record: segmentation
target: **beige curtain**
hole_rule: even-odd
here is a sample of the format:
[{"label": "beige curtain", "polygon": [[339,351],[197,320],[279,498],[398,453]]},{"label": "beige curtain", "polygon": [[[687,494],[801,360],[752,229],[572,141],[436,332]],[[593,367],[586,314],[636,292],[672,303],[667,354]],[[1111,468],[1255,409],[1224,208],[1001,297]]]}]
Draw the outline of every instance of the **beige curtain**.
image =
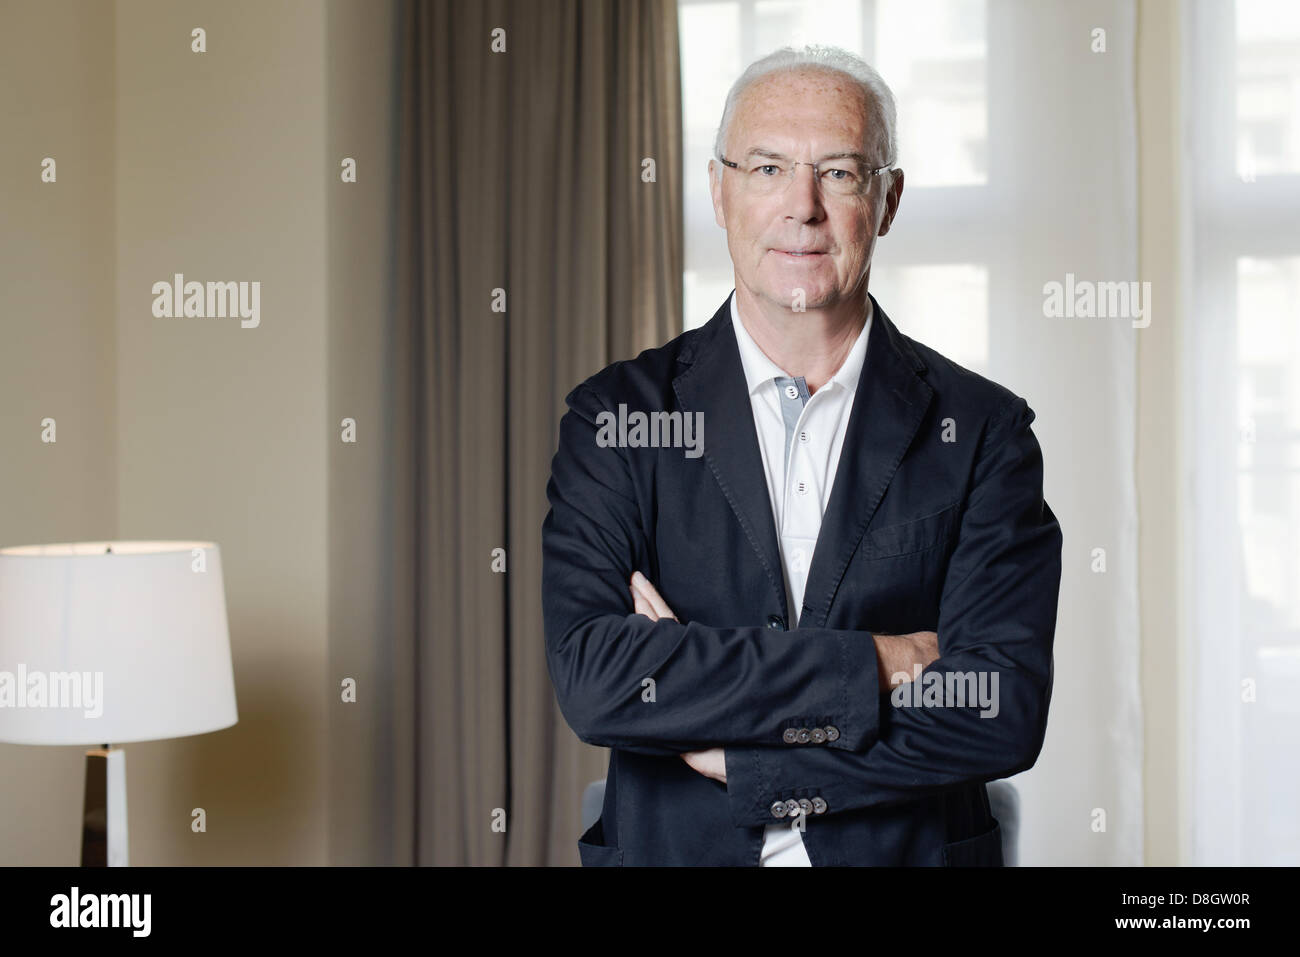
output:
[{"label": "beige curtain", "polygon": [[386,347],[381,476],[368,491],[381,533],[351,537],[345,527],[331,544],[339,579],[348,573],[337,551],[350,548],[377,567],[374,633],[348,629],[331,655],[344,673],[363,672],[378,689],[371,701],[335,721],[339,750],[333,772],[332,859],[337,863],[576,865],[580,791],[605,773],[608,752],[580,744],[557,712],[544,655],[540,593],[540,529],[546,513],[545,489],[564,397],[574,385],[606,364],[667,340],[682,328],[681,112],[675,0],[520,0],[513,2],[433,2],[399,6],[392,304],[386,322],[374,324]]}]

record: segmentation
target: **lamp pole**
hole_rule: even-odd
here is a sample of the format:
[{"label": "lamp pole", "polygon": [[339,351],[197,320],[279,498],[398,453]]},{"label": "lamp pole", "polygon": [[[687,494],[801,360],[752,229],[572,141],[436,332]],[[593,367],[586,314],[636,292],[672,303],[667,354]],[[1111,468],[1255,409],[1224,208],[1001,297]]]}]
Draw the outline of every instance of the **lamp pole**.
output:
[{"label": "lamp pole", "polygon": [[83,828],[81,862],[82,866],[128,866],[128,832],[127,821],[125,752],[106,743],[102,748],[87,750],[83,818]]}]

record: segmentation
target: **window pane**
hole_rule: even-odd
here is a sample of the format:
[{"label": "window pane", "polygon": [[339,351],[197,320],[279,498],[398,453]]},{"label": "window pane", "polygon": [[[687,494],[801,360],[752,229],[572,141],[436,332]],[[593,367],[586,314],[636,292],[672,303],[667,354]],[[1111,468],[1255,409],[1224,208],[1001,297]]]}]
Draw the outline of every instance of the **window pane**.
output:
[{"label": "window pane", "polygon": [[1249,182],[1257,176],[1300,172],[1300,5],[1291,0],[1238,0],[1236,7],[1236,158],[1238,175]]},{"label": "window pane", "polygon": [[877,51],[875,66],[895,93],[899,117],[900,165],[906,170],[908,187],[980,184],[987,182],[987,115],[986,12],[983,0],[879,0],[877,7]]},{"label": "window pane", "polygon": [[800,47],[809,44],[835,45],[868,59],[863,49],[862,4],[859,0],[831,0],[827,2],[809,3],[804,0],[759,0],[755,5],[755,31],[757,56],[785,46]]},{"label": "window pane", "polygon": [[722,2],[686,3],[679,4],[679,35],[683,96],[684,150],[683,212],[685,225],[684,328],[689,329],[705,324],[733,287],[733,272],[725,243],[725,233],[715,224],[709,192],[708,166],[727,91],[746,65],[745,52],[741,48],[741,4],[736,0]]},{"label": "window pane", "polygon": [[742,61],[739,0],[724,2],[682,4],[679,8],[679,41],[683,94],[683,118],[687,139],[707,140],[710,147],[720,121],[726,93],[745,65]]},{"label": "window pane", "polygon": [[981,374],[987,374],[989,334],[988,325],[988,269],[974,264],[873,266],[870,281],[871,292],[904,334],[938,351],[960,365]]},{"label": "window pane", "polygon": [[1241,548],[1240,615],[1240,674],[1255,682],[1255,704],[1245,706],[1239,732],[1245,773],[1241,785],[1243,818],[1258,824],[1244,829],[1243,860],[1262,865],[1294,864],[1300,833],[1294,805],[1300,789],[1300,769],[1295,761],[1278,761],[1279,755],[1300,755],[1300,589],[1300,411],[1300,257],[1261,259],[1244,257],[1237,260],[1237,322],[1238,412],[1241,421],[1237,481],[1239,540],[1222,546]]},{"label": "window pane", "polygon": [[1300,257],[1269,259],[1242,258],[1238,260],[1238,409],[1242,424],[1238,460],[1239,519],[1243,536],[1246,608],[1256,617],[1253,630],[1275,636],[1284,629],[1300,639],[1300,508],[1300,305]]}]

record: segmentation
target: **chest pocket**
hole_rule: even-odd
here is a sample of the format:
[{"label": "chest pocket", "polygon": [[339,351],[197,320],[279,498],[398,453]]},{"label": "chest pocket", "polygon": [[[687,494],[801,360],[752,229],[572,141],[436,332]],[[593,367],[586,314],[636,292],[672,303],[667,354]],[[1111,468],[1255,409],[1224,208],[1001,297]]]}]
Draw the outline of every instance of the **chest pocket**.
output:
[{"label": "chest pocket", "polygon": [[864,557],[870,560],[903,556],[927,550],[945,543],[954,535],[960,523],[961,511],[961,501],[926,516],[905,522],[893,524],[868,531],[864,541],[865,546]]}]

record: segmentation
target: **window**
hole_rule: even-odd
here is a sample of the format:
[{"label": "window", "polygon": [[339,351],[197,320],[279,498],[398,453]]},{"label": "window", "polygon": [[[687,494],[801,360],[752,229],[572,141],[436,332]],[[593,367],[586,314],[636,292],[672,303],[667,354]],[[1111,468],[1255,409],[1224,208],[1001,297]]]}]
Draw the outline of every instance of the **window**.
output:
[{"label": "window", "polygon": [[1300,821],[1294,812],[1300,787],[1300,475],[1300,228],[1300,7],[1288,2],[1240,0],[1235,4],[1197,2],[1188,12],[1187,118],[1190,130],[1191,207],[1193,259],[1188,338],[1189,414],[1185,434],[1193,455],[1190,620],[1196,658],[1192,734],[1192,864],[1294,865],[1300,842]]}]

